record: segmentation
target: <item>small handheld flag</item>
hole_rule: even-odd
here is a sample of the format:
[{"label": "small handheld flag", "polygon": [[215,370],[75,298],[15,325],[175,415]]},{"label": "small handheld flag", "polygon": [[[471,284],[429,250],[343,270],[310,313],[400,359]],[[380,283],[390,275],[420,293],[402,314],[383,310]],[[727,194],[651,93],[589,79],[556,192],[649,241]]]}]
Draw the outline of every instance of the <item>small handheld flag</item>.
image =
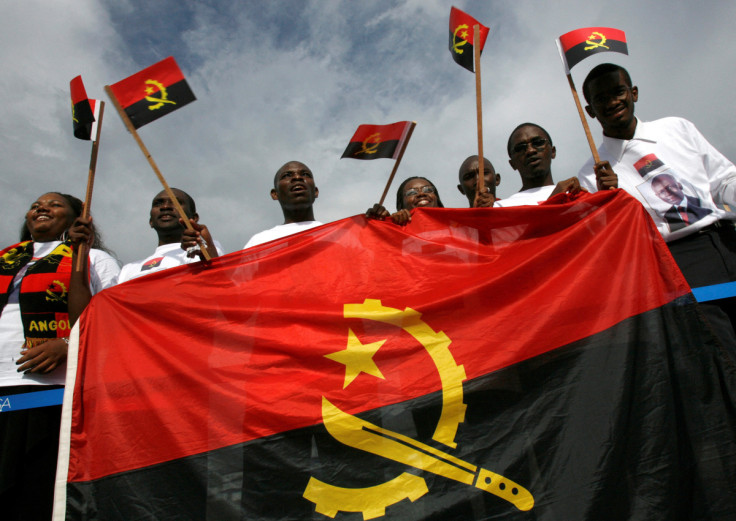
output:
[{"label": "small handheld flag", "polygon": [[559,37],[557,42],[561,57],[567,73],[569,73],[570,69],[590,55],[602,52],[617,52],[629,55],[628,51],[625,33],[618,29],[602,27],[591,27],[574,30]]},{"label": "small handheld flag", "polygon": [[173,57],[169,57],[109,87],[131,121],[135,130],[179,108],[196,99],[187,82]]},{"label": "small handheld flag", "polygon": [[74,136],[83,140],[94,140],[96,134],[97,122],[99,118],[99,110],[100,104],[99,100],[88,99],[81,75],[79,75],[70,81],[73,127]]},{"label": "small handheld flag", "polygon": [[[474,45],[479,45],[481,53],[489,32],[489,28],[484,26],[472,17],[459,9],[452,7],[451,10],[449,24],[449,49],[454,61],[469,71],[474,72],[473,58],[474,56]],[[473,28],[476,24],[480,26],[479,41],[475,43],[474,39]]]},{"label": "small handheld flag", "polygon": [[341,158],[349,158],[367,160],[382,158],[396,159],[402,149],[412,124],[409,120],[386,125],[372,125],[366,124],[360,125],[350,141]]}]

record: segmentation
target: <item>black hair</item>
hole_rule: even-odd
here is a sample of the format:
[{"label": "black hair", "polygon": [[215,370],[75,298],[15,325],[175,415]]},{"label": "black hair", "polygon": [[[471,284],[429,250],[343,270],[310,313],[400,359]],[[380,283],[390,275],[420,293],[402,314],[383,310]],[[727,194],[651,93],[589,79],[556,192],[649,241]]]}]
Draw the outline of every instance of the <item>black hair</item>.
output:
[{"label": "black hair", "polygon": [[[45,192],[57,194],[64,198],[72,209],[73,214],[72,221],[78,217],[81,216],[83,208],[83,202],[75,196],[55,191]],[[94,222],[91,225],[91,229],[94,238],[91,247],[96,249],[100,249],[109,252],[104,245],[100,232],[95,227]],[[20,230],[20,242],[32,240],[31,234],[24,219],[23,223]]]},{"label": "black hair", "polygon": [[197,213],[196,210],[196,205],[194,199],[186,192],[180,189],[172,187],[172,191],[176,190],[180,192],[185,196],[192,214],[192,216]]},{"label": "black hair", "polygon": [[507,144],[507,151],[510,158],[512,155],[512,138],[515,132],[521,128],[529,126],[537,128],[544,133],[546,137],[549,142],[550,147],[554,146],[550,134],[544,128],[537,124],[529,122],[527,122],[519,125],[510,133]]},{"label": "black hair", "polygon": [[583,95],[589,106],[591,102],[590,95],[590,84],[598,78],[607,74],[620,71],[628,87],[632,88],[632,82],[628,71],[624,68],[618,65],[610,63],[603,63],[593,68],[586,77],[583,84]]},{"label": "black hair", "polygon": [[418,176],[414,176],[406,179],[398,186],[396,205],[397,211],[404,209],[404,189],[407,183],[413,180],[418,179],[424,179],[431,186],[435,189],[435,193],[437,201],[437,206],[443,208],[445,207],[441,201],[439,193],[435,185],[431,181],[424,177]]}]

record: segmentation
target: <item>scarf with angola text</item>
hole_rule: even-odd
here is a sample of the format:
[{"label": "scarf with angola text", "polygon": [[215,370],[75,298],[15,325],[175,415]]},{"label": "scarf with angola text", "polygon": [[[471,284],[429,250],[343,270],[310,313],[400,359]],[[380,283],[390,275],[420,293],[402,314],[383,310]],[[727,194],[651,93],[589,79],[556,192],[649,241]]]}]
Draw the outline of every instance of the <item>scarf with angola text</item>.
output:
[{"label": "scarf with angola text", "polygon": [[61,243],[50,253],[44,257],[32,262],[34,247],[33,241],[25,241],[0,251],[0,309],[4,309],[11,291],[14,277],[27,265],[29,265],[20,283],[19,303],[27,346],[32,346],[43,342],[51,338],[68,337],[70,332],[67,306],[72,264],[72,250],[68,241]]}]

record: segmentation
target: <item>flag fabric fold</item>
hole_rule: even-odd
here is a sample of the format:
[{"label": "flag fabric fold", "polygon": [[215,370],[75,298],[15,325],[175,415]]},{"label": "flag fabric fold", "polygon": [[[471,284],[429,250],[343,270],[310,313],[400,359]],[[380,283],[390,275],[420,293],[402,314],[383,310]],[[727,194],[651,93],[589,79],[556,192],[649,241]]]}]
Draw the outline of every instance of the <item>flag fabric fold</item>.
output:
[{"label": "flag fabric fold", "polygon": [[94,140],[97,132],[97,123],[99,116],[99,100],[89,99],[86,92],[81,75],[70,80],[71,101],[72,107],[73,133],[76,138],[84,140]]},{"label": "flag fabric fold", "polygon": [[412,121],[403,121],[384,125],[376,125],[364,124],[360,125],[351,139],[341,158],[348,158],[366,160],[385,158],[397,159],[404,145],[412,125]]},{"label": "flag fabric fold", "polygon": [[586,58],[594,54],[602,52],[615,52],[628,54],[628,48],[625,33],[618,29],[603,27],[589,27],[574,30],[564,34],[556,40],[562,61],[568,75],[570,69]]},{"label": "flag fabric fold", "polygon": [[172,112],[196,99],[178,65],[173,57],[169,57],[143,70],[110,86],[113,94],[133,124],[136,129]]},{"label": "flag fabric fold", "polygon": [[642,206],[622,191],[605,191],[560,204],[498,209],[417,209],[406,228],[357,216],[202,263],[180,266],[118,285],[96,295],[80,320],[78,342],[72,340],[67,394],[61,453],[55,519],[257,519],[261,520],[366,519],[407,520],[436,519],[723,519],[736,516],[736,412],[736,368],[701,322],[689,288]]},{"label": "flag fabric fold", "polygon": [[[451,10],[449,24],[449,49],[454,61],[469,71],[474,72],[474,45],[479,45],[481,54],[489,32],[489,28],[481,24],[471,16],[453,6]],[[479,25],[479,32],[480,42],[474,42],[474,25]]]}]

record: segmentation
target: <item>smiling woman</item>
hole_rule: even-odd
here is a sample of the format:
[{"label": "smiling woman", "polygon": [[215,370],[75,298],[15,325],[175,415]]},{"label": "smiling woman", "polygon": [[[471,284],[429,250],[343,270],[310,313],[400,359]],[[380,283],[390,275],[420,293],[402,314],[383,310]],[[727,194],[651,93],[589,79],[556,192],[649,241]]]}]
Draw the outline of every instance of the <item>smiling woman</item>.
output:
[{"label": "smiling woman", "polygon": [[378,204],[367,210],[366,217],[372,219],[377,219],[382,220],[390,216],[391,220],[396,224],[403,225],[411,221],[411,209],[423,207],[435,207],[444,208],[437,189],[433,183],[426,178],[414,176],[406,179],[398,186],[396,204],[397,212],[391,215],[382,205]]},{"label": "smiling woman", "polygon": [[[0,394],[7,396],[59,387],[64,384],[68,339],[74,321],[84,308],[93,294],[115,283],[119,269],[117,261],[99,248],[100,243],[90,219],[81,219],[82,201],[72,196],[51,191],[41,196],[30,206],[21,229],[21,242],[0,251]],[[49,519],[51,515],[61,406],[53,406],[0,412],[0,500],[4,519]],[[80,271],[72,270],[82,241],[93,246]]]}]

